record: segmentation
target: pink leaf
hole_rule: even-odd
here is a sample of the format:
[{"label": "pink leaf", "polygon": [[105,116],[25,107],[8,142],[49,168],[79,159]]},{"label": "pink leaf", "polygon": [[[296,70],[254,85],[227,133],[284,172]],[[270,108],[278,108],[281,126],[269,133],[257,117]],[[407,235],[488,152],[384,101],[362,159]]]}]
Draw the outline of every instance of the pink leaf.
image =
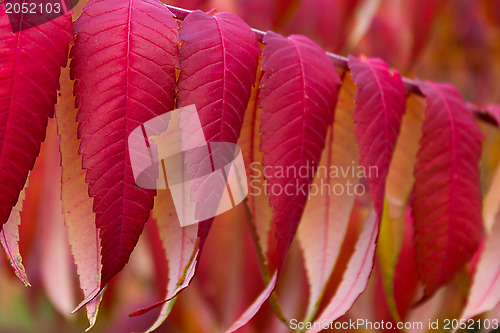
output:
[{"label": "pink leaf", "polygon": [[[310,185],[313,179],[315,167],[318,165],[325,142],[328,124],[331,123],[337,96],[337,90],[340,83],[337,73],[323,49],[304,36],[293,35],[287,38],[269,31],[264,38],[265,46],[263,52],[262,67],[264,74],[261,83],[260,105],[262,109],[262,122],[261,127],[262,137],[261,148],[264,152],[263,162],[267,174],[268,188],[275,224],[275,236],[277,240],[278,270],[282,268],[288,250],[295,234],[307,200]],[[295,170],[306,169],[305,176],[279,175],[279,171],[290,167]]]},{"label": "pink leaf", "polygon": [[66,64],[69,44],[72,38],[71,16],[66,14],[40,25],[34,25],[34,22],[47,21],[38,14],[20,15],[13,19],[19,20],[12,23],[27,29],[12,33],[8,15],[5,12],[5,6],[0,6],[0,171],[0,225],[7,221],[13,206],[18,202],[19,194],[25,185],[28,173],[33,167],[36,158],[39,152],[41,143],[44,139],[48,118],[53,115],[59,81],[60,68]]},{"label": "pink leaf", "polygon": [[80,151],[83,156],[83,166],[86,170],[86,180],[89,184],[89,195],[94,198],[93,210],[96,214],[96,224],[101,239],[102,269],[101,289],[125,266],[138,240],[153,204],[155,191],[138,187],[135,183],[130,162],[127,138],[131,132],[146,121],[172,110],[174,106],[175,68],[178,64],[178,26],[171,12],[158,0],[96,0],[88,3],[84,11],[75,24],[76,40],[72,53],[71,73],[75,80],[76,103],[79,108],[77,119],[79,123],[78,134],[81,138]]},{"label": "pink leaf", "polygon": [[5,224],[0,229],[0,243],[17,277],[27,286],[31,286],[23,264],[19,248],[19,226],[21,222],[20,217],[20,213],[22,210],[23,203],[25,196],[25,190],[21,191],[17,204],[12,210],[9,218]]},{"label": "pink leaf", "polygon": [[385,192],[385,182],[401,125],[401,121],[406,105],[406,92],[401,77],[397,71],[390,72],[387,66],[382,60],[374,58],[366,58],[358,59],[349,55],[349,63],[354,81],[358,87],[355,97],[354,120],[356,125],[354,130],[359,148],[360,163],[365,169],[370,185],[370,198],[374,203],[376,212],[381,214]]},{"label": "pink leaf", "polygon": [[[352,115],[354,107],[354,96],[356,89],[350,74],[346,73],[340,91],[332,128],[330,129],[325,148],[319,166],[319,171],[314,180],[317,194],[312,193],[307,203],[297,236],[302,248],[310,287],[309,303],[306,318],[311,318],[319,308],[323,293],[331,275],[342,247],[355,201],[356,196],[348,193],[358,184],[359,179],[350,172],[358,167],[358,151],[354,134],[354,123]],[[338,176],[330,176],[333,167],[339,170],[346,170],[345,178],[340,171]]]},{"label": "pink leaf", "polygon": [[59,151],[59,140],[57,136],[55,120],[50,120],[47,130],[47,137],[43,145],[39,163],[44,163],[43,174],[44,185],[40,194],[40,207],[43,207],[37,217],[37,223],[40,227],[40,273],[41,281],[48,298],[56,310],[64,316],[69,316],[75,304],[74,295],[73,265],[62,211],[61,194],[61,167]]},{"label": "pink leaf", "polygon": [[427,104],[415,171],[413,211],[415,219],[415,232],[417,263],[420,276],[426,287],[425,294],[429,297],[441,286],[451,280],[455,273],[469,261],[479,246],[482,231],[481,200],[478,164],[481,153],[481,144],[482,136],[474,119],[456,88],[450,85],[418,81],[419,87],[426,96]]},{"label": "pink leaf", "polygon": [[[78,309],[86,303],[87,317],[91,328],[95,324],[101,296],[93,298],[99,290],[101,274],[101,259],[98,230],[95,226],[95,215],[92,209],[92,199],[88,195],[88,186],[85,182],[85,171],[81,167],[81,155],[77,152],[80,142],[77,138],[77,130],[78,124],[76,120],[77,111],[73,94],[73,83],[70,79],[69,68],[64,68],[61,73],[61,92],[56,108],[56,116],[60,143],[59,147],[61,156],[62,172],[61,178],[62,186],[61,190],[62,210],[67,231],[68,240],[77,270],[81,288],[83,292],[84,300],[77,308]],[[90,298],[94,299],[87,303]]]},{"label": "pink leaf", "polygon": [[[346,313],[351,307],[359,296],[366,288],[373,266],[374,257],[379,228],[378,218],[376,213],[372,211],[365,222],[361,233],[357,241],[355,250],[350,259],[346,270],[335,294],[321,314],[315,321],[320,322],[331,322],[336,320]],[[312,328],[307,332],[319,332],[322,328]]]},{"label": "pink leaf", "polygon": [[255,315],[259,310],[262,305],[269,297],[273,291],[276,285],[278,276],[278,272],[275,272],[270,280],[270,281],[266,287],[252,304],[226,332],[233,332],[237,330],[247,324]]}]

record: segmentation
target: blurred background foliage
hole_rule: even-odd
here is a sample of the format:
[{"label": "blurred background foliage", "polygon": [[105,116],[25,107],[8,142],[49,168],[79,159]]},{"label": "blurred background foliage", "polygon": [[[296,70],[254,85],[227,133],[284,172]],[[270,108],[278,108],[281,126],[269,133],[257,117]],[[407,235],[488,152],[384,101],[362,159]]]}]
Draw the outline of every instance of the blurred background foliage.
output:
[{"label": "blurred background foliage", "polygon": [[[164,0],[168,4],[189,9],[227,11],[236,13],[254,28],[288,34],[305,34],[328,51],[344,55],[352,54],[379,57],[406,76],[453,83],[467,100],[477,103],[500,104],[500,0],[199,0]],[[0,258],[0,333],[29,332],[82,332],[88,326],[84,309],[72,315],[71,311],[82,299],[74,265],[67,245],[63,220],[47,213],[47,194],[60,184],[53,176],[58,140],[53,120],[40,155],[31,174],[21,217],[20,236],[21,253],[32,287],[26,289],[15,276],[5,257]],[[242,206],[216,217],[197,273],[191,286],[181,293],[170,316],[157,332],[222,332],[251,303],[264,286]],[[109,284],[93,333],[143,332],[157,318],[158,310],[132,319],[126,315],[132,311],[160,300],[166,284],[166,261],[154,223],[147,223],[145,231],[126,268]],[[307,281],[299,248],[294,244],[276,292],[287,318],[303,318],[307,301]],[[423,307],[414,309],[407,319],[456,318],[465,300],[464,286],[469,275],[464,272]],[[376,265],[367,289],[344,318],[365,318],[373,320],[391,319],[382,288],[380,269]],[[485,136],[482,170],[483,194],[500,160],[500,139],[498,130],[487,124],[480,124]],[[257,315],[241,332],[289,332],[266,303]],[[80,1],[75,11],[75,19],[86,1]],[[499,308],[490,315],[500,317]]]}]

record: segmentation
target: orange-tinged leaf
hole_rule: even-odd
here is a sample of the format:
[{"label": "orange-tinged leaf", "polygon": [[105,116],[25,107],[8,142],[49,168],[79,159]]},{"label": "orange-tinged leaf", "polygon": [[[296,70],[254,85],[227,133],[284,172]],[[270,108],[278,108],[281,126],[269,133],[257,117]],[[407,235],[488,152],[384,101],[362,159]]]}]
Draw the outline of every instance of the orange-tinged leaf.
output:
[{"label": "orange-tinged leaf", "polygon": [[487,192],[484,197],[483,204],[483,211],[484,225],[487,232],[491,233],[492,230],[495,223],[495,218],[500,211],[500,163],[496,169],[491,184],[490,184]]},{"label": "orange-tinged leaf", "polygon": [[[95,215],[92,209],[92,200],[88,195],[88,186],[85,180],[85,171],[81,167],[81,155],[77,152],[80,143],[77,137],[77,130],[78,124],[76,120],[77,110],[74,105],[73,84],[69,76],[69,68],[64,68],[61,74],[61,93],[56,108],[56,116],[58,131],[60,138],[60,151],[62,166],[62,174],[61,178],[62,186],[61,192],[62,210],[67,231],[67,235],[73,257],[75,262],[84,299],[88,300],[95,290],[99,290],[101,273],[101,260],[98,230],[95,226]],[[91,300],[86,304],[87,316],[91,328],[95,323],[102,295]]]},{"label": "orange-tinged leaf", "polygon": [[241,149],[245,163],[249,192],[246,201],[251,217],[250,222],[254,235],[257,239],[259,251],[262,255],[261,260],[265,261],[268,248],[268,244],[269,232],[271,228],[272,216],[272,210],[269,206],[269,201],[265,192],[264,177],[263,175],[264,169],[262,165],[263,153],[260,149],[261,134],[259,130],[261,122],[261,115],[262,109],[258,107],[259,86],[262,75],[262,71],[259,66],[257,70],[256,80],[251,92],[250,98],[246,110],[238,145]]},{"label": "orange-tinged leaf", "polygon": [[381,222],[380,239],[377,249],[377,253],[380,264],[380,270],[383,282],[389,309],[394,319],[398,322],[400,313],[398,315],[394,291],[394,285],[395,271],[403,240],[405,220],[405,213],[412,187],[414,182],[413,171],[413,167],[416,162],[416,155],[418,150],[425,105],[423,98],[414,95],[410,95],[407,100],[407,109],[402,119],[401,130],[400,135],[397,141],[386,182],[386,190],[387,210],[384,210]]},{"label": "orange-tinged leaf", "polygon": [[[273,32],[267,32],[264,38],[264,46],[261,67],[264,73],[260,83],[259,105],[262,109],[260,130],[262,134],[261,149],[264,153],[263,157],[264,175],[266,180],[275,223],[275,237],[277,241],[277,270],[273,275],[265,278],[267,286],[252,304],[231,327],[229,331],[235,331],[249,321],[257,312],[275,288],[276,282],[295,234],[306,203],[309,186],[312,182],[314,175],[314,168],[319,162],[326,137],[328,125],[331,121],[337,97],[337,91],[340,81],[337,73],[323,49],[306,37],[297,35],[293,35],[287,38]],[[279,171],[291,166],[296,171],[304,167],[307,171],[306,177],[278,176]]]},{"label": "orange-tinged leaf", "polygon": [[306,206],[297,236],[301,245],[310,286],[309,303],[306,318],[312,319],[319,307],[325,287],[328,282],[340,253],[356,197],[356,196],[347,192],[353,190],[360,180],[356,176],[358,164],[358,151],[354,134],[354,123],[352,115],[354,107],[354,96],[356,89],[350,73],[346,73],[340,90],[332,126],[329,131],[325,149],[322,155],[316,176],[313,183],[313,189]]},{"label": "orange-tinged leaf", "polygon": [[421,137],[421,127],[424,115],[425,101],[420,97],[414,95],[410,95],[407,100],[407,109],[402,119],[400,134],[397,141],[386,182],[386,196],[391,219],[395,219],[404,218],[407,202],[414,183],[413,167],[416,162],[416,157],[419,146],[419,141]]}]

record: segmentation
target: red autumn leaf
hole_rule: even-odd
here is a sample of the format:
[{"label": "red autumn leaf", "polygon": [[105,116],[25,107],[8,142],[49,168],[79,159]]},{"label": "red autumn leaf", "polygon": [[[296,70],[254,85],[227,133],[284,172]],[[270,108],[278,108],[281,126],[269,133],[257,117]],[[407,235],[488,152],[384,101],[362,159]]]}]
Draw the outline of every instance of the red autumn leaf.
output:
[{"label": "red autumn leaf", "polygon": [[[355,251],[349,260],[348,265],[343,275],[342,281],[338,287],[336,292],[323,311],[315,321],[323,323],[326,322],[333,322],[345,314],[351,307],[359,296],[366,288],[373,266],[375,252],[379,228],[378,218],[376,213],[372,211],[364,223],[362,231],[356,243]],[[307,332],[319,332],[322,328],[314,327]]]},{"label": "red autumn leaf", "polygon": [[33,166],[40,149],[40,144],[44,140],[48,118],[53,115],[59,84],[60,68],[66,64],[69,43],[72,39],[71,15],[66,14],[46,23],[39,25],[33,23],[43,21],[38,14],[18,15],[16,25],[27,28],[13,34],[9,22],[9,18],[5,11],[5,6],[0,6],[0,171],[0,225],[7,221],[12,209],[18,201],[19,194],[24,187],[29,172]]},{"label": "red autumn leaf", "polygon": [[[275,236],[277,240],[278,270],[280,270],[297,229],[308,197],[308,188],[314,177],[314,168],[318,165],[325,142],[328,126],[332,120],[340,79],[330,60],[322,49],[306,37],[294,35],[287,38],[269,31],[264,38],[265,47],[263,51],[262,66],[264,73],[261,83],[260,104],[262,111],[262,122],[261,127],[262,137],[261,148],[264,152],[263,164],[267,171],[268,190],[275,223]],[[280,170],[285,170],[290,167],[297,171],[297,178],[292,174],[280,176]],[[298,169],[307,169],[305,177],[298,176]]]},{"label": "red autumn leaf", "polygon": [[481,198],[479,182],[479,163],[482,135],[471,113],[457,90],[452,85],[418,81],[419,86],[425,95],[427,104],[422,129],[422,136],[415,166],[415,177],[413,211],[415,219],[415,232],[417,263],[420,277],[426,287],[425,295],[430,296],[441,286],[449,281],[460,268],[469,261],[479,246],[482,228],[481,207]]},{"label": "red autumn leaf", "polygon": [[[312,193],[307,203],[297,235],[301,245],[310,286],[309,301],[306,318],[312,318],[319,308],[324,291],[333,271],[342,248],[343,241],[347,231],[356,196],[348,193],[358,184],[359,180],[349,170],[357,168],[358,159],[358,151],[354,134],[354,123],[353,119],[354,99],[356,88],[349,73],[346,73],[341,88],[332,126],[327,137],[326,147],[323,153],[319,166],[320,170],[314,180],[317,194]],[[333,174],[333,168],[342,170],[337,174]],[[324,185],[328,185],[327,190]],[[346,174],[341,173],[345,170]]]},{"label": "red autumn leaf", "polygon": [[355,96],[354,120],[356,124],[354,130],[359,148],[360,165],[364,167],[370,186],[370,198],[374,203],[376,213],[381,214],[385,192],[385,183],[400,128],[402,116],[406,107],[406,92],[401,77],[397,71],[390,72],[387,66],[382,60],[375,58],[364,58],[358,59],[349,55],[349,63],[354,81],[358,87]]},{"label": "red autumn leaf", "polygon": [[[194,11],[185,18],[181,26],[180,34],[183,43],[180,49],[181,69],[178,84],[178,91],[177,106],[182,107],[195,104],[206,142],[225,142],[236,143],[240,134],[245,110],[249,99],[251,88],[254,83],[259,54],[258,42],[255,35],[247,24],[234,14],[226,13],[218,13],[212,16],[199,11]],[[211,220],[201,222],[198,231],[201,249],[207,236]],[[224,157],[211,151],[212,166],[222,164],[218,160]],[[193,163],[197,156],[191,159],[188,155],[186,163]],[[203,183],[199,186],[203,190]]]},{"label": "red autumn leaf", "polygon": [[74,26],[77,34],[75,45],[72,51],[71,74],[75,81],[76,104],[79,109],[77,117],[79,123],[78,134],[81,138],[80,151],[83,156],[82,164],[86,171],[86,180],[89,184],[89,195],[94,198],[93,210],[96,214],[96,224],[101,238],[102,256],[102,271],[101,288],[123,268],[138,240],[153,204],[155,191],[139,188],[135,183],[130,162],[127,139],[130,133],[141,124],[174,108],[175,68],[178,64],[178,26],[171,13],[161,2],[154,0],[98,0],[89,2]]},{"label": "red autumn leaf", "polygon": [[[264,167],[275,171],[266,170],[270,176],[280,168],[285,169],[290,166],[295,167],[297,171],[301,166],[308,169],[306,177],[300,178],[288,177],[284,178],[274,177],[267,178],[269,195],[275,223],[275,236],[277,240],[278,269],[269,280],[266,287],[254,302],[229,329],[231,333],[244,325],[255,315],[274,289],[285,258],[296,231],[304,209],[308,193],[308,188],[314,177],[313,167],[318,165],[325,142],[328,126],[331,122],[337,97],[337,91],[340,81],[337,73],[324,51],[320,47],[304,36],[293,35],[287,38],[273,32],[268,32],[264,38],[265,45],[261,65],[264,74],[261,80],[259,105],[262,109],[260,129],[262,133],[261,149],[264,153],[263,160]],[[272,192],[273,186],[283,188],[288,185],[299,194],[279,195]],[[301,186],[306,189],[303,194],[298,193]]]}]

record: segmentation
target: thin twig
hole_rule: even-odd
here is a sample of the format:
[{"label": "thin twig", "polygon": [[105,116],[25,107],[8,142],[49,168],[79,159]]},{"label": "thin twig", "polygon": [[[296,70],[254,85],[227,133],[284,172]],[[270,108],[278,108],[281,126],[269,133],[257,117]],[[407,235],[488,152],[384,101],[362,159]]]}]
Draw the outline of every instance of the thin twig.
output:
[{"label": "thin twig", "polygon": [[[467,106],[475,116],[477,118],[498,127],[499,125],[495,119],[490,114],[485,106],[479,104],[468,102]],[[329,52],[326,52],[328,56],[331,60],[335,67],[344,70],[349,70],[348,61],[346,57]],[[407,92],[422,96],[424,96],[416,82],[410,78],[402,77],[403,82],[407,91]],[[193,11],[169,5],[166,5],[175,16],[176,19],[180,21],[184,20],[188,14],[189,14]],[[252,28],[252,30],[256,35],[259,42],[261,43],[266,33],[260,30]]]}]

